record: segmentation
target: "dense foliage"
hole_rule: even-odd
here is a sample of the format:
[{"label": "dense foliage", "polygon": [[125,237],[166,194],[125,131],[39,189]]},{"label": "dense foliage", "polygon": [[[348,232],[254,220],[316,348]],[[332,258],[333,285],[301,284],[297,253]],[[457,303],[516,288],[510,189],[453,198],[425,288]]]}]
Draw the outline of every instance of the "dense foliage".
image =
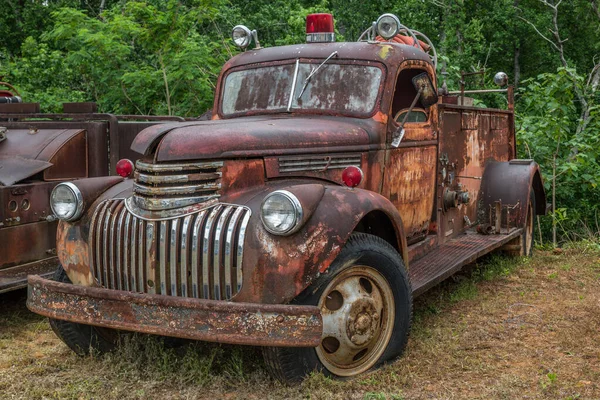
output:
[{"label": "dense foliage", "polygon": [[[199,115],[211,107],[215,82],[222,64],[239,50],[231,45],[229,35],[232,25],[242,23],[258,30],[263,47],[304,42],[304,17],[311,12],[333,12],[339,40],[354,40],[383,12],[396,13],[403,23],[428,35],[437,46],[450,89],[458,88],[459,72],[487,69],[486,84],[490,85],[493,72],[503,69],[519,88],[517,99],[517,123],[521,157],[533,157],[542,165],[550,199],[554,182],[559,233],[581,231],[582,223],[598,235],[597,215],[600,208],[600,89],[600,2],[593,0],[562,1],[558,0],[408,0],[403,2],[343,0],[273,0],[267,1],[209,0],[32,0],[26,1],[0,0],[0,8],[5,11],[0,17],[0,77],[17,86],[25,100],[41,102],[44,111],[59,111],[62,101],[97,101],[102,112],[157,114]],[[502,96],[489,96],[479,100],[479,104],[504,107],[506,102]]]}]

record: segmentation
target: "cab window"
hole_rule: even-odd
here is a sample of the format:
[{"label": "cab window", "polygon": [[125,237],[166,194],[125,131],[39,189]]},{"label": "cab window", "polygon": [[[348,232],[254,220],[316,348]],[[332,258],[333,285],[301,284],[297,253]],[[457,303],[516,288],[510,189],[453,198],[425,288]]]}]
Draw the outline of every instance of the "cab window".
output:
[{"label": "cab window", "polygon": [[409,112],[409,109],[401,110],[394,115],[394,121],[399,124],[402,122],[407,114],[408,112],[408,116],[406,120],[407,123],[420,123],[427,122],[427,113],[422,109],[413,108],[413,110]]},{"label": "cab window", "polygon": [[[407,113],[417,93],[412,81],[414,77],[424,72],[422,69],[404,69],[399,73],[395,89],[392,107],[392,115],[397,123],[399,123],[403,120],[405,113]],[[418,100],[415,106],[408,117],[407,122],[426,122],[428,119],[428,114],[422,107],[422,106]]]}]

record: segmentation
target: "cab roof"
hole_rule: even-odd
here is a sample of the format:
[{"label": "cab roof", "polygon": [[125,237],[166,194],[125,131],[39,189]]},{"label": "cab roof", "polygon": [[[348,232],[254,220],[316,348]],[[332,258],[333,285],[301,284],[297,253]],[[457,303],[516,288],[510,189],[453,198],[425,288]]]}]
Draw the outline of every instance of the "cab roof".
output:
[{"label": "cab roof", "polygon": [[421,60],[431,64],[429,55],[416,47],[390,42],[335,42],[333,43],[310,43],[264,48],[244,52],[230,59],[225,65],[225,69],[252,64],[278,61],[301,58],[308,59],[326,59],[333,51],[338,51],[338,59],[362,60],[382,62],[387,66],[394,67],[406,60]]}]

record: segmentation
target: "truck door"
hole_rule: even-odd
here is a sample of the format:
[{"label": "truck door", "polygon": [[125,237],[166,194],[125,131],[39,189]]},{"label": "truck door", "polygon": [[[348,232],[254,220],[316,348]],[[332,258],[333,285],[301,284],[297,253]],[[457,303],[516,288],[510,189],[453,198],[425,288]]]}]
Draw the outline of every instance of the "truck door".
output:
[{"label": "truck door", "polygon": [[398,148],[391,147],[392,135],[406,114],[417,93],[412,83],[412,78],[424,70],[411,67],[402,69],[398,74],[390,117],[393,121],[388,124],[388,130],[385,169],[382,194],[388,198],[398,209],[403,221],[408,243],[414,243],[426,237],[432,217],[435,197],[437,154],[437,136],[432,126],[432,115],[436,110],[424,110],[418,102],[408,116],[404,136]]}]

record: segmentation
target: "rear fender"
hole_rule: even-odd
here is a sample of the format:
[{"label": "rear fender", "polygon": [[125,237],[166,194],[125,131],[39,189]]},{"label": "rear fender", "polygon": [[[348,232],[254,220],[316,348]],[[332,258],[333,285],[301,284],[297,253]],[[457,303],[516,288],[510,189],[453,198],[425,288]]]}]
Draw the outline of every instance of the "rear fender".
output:
[{"label": "rear fender", "polygon": [[[276,184],[267,186],[245,204],[253,210],[246,236],[243,265],[245,286],[236,297],[236,301],[271,303],[287,303],[309,286],[312,281],[322,273],[326,273],[331,264],[339,254],[349,237],[364,217],[373,211],[379,211],[378,215],[385,216],[394,227],[396,243],[394,245],[402,255],[407,266],[406,243],[402,221],[398,212],[388,200],[379,194],[366,190],[316,184],[303,184],[293,185]],[[271,234],[265,230],[260,218],[260,210],[261,202],[268,193],[279,189],[284,189],[295,194],[303,205],[306,221],[297,232],[289,236],[280,236]]]},{"label": "rear fender", "polygon": [[481,220],[488,222],[490,211],[494,206],[495,202],[500,201],[502,205],[516,207],[510,211],[511,219],[511,226],[524,227],[527,211],[527,207],[532,189],[534,190],[536,207],[535,214],[544,216],[546,208],[546,196],[538,164],[532,160],[520,160],[516,159],[508,162],[490,162],[486,167],[482,179],[481,192],[480,196],[481,202],[479,206]]}]

